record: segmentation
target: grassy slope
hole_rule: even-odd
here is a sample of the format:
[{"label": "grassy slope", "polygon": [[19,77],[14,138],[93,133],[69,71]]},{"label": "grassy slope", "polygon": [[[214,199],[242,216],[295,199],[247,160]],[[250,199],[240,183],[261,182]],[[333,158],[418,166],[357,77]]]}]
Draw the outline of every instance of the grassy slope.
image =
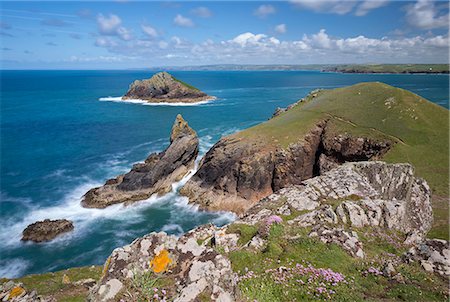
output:
[{"label": "grassy slope", "polygon": [[[102,270],[102,266],[92,266],[90,267],[84,267],[72,268],[61,271],[41,274],[29,275],[17,279],[13,279],[13,281],[22,283],[27,291],[30,292],[34,289],[40,295],[53,298],[59,302],[78,302],[85,301],[88,294],[88,289],[81,285],[76,285],[75,282],[85,279],[91,278],[95,280],[99,280]],[[63,283],[63,275],[67,275],[71,283],[67,285]],[[2,279],[1,282],[7,281],[6,279]]]},{"label": "grassy slope", "polygon": [[[252,277],[243,279],[238,285],[242,294],[243,301],[263,301],[267,302],[284,301],[315,301],[319,300],[342,301],[445,301],[447,297],[447,283],[445,279],[433,274],[428,274],[420,267],[418,263],[406,264],[399,262],[395,265],[396,269],[404,278],[404,282],[395,281],[380,275],[364,273],[372,267],[381,270],[386,261],[398,261],[408,247],[402,245],[403,237],[392,231],[367,228],[358,230],[359,237],[363,244],[366,258],[363,260],[349,256],[342,248],[334,244],[325,244],[318,240],[307,236],[309,229],[284,224],[272,226],[267,244],[262,250],[257,252],[244,248],[229,253],[233,269],[240,276],[251,273]],[[321,281],[308,281],[309,275],[293,274],[287,274],[278,283],[268,269],[294,268],[297,263],[307,266],[330,269],[345,276],[346,282],[334,285]],[[336,292],[327,298],[317,293],[317,287],[323,287]],[[240,228],[250,228],[245,225],[234,224],[234,231]],[[291,237],[295,236],[296,240],[287,240]]]},{"label": "grassy slope", "polygon": [[445,64],[377,64],[357,65],[352,64],[348,65],[341,65],[325,68],[325,71],[349,72],[362,73],[424,73],[428,72],[441,73],[449,73],[449,65]]},{"label": "grassy slope", "polygon": [[236,134],[238,137],[256,138],[270,145],[286,147],[291,143],[298,141],[314,125],[319,121],[328,118],[336,132],[345,132],[355,135],[366,135],[372,137],[384,137],[397,142],[383,158],[387,162],[408,162],[414,165],[417,175],[426,179],[433,191],[433,199],[435,219],[434,227],[430,234],[431,237],[448,239],[448,221],[449,145],[449,111],[410,92],[381,83],[362,83],[348,87],[322,91],[299,105],[271,120]]}]

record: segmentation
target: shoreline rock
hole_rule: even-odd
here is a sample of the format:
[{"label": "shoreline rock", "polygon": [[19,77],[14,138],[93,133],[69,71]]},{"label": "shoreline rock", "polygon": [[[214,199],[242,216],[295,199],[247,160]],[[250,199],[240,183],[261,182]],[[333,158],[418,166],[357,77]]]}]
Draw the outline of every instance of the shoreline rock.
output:
[{"label": "shoreline rock", "polygon": [[144,162],[136,164],[132,167],[131,171],[127,173],[106,181],[105,185],[89,190],[83,197],[82,206],[88,208],[104,208],[111,205],[119,203],[130,203],[148,198],[155,193],[160,194],[164,194],[171,191],[173,183],[180,180],[194,167],[199,149],[199,141],[196,133],[180,115],[177,115],[176,119],[172,128],[170,139],[170,145],[163,152],[150,154]]},{"label": "shoreline rock", "polygon": [[159,72],[151,77],[150,79],[140,80],[136,80],[130,85],[129,89],[122,99],[124,100],[133,99],[138,99],[146,101],[150,103],[159,103],[164,102],[171,103],[175,103],[179,102],[184,103],[196,103],[215,99],[214,97],[210,96],[194,87],[187,84],[175,78],[167,72]]},{"label": "shoreline rock", "polygon": [[46,219],[45,220],[36,222],[27,226],[24,230],[22,234],[22,241],[33,241],[38,243],[52,240],[61,234],[66,233],[74,229],[73,222],[65,219],[54,220]]}]

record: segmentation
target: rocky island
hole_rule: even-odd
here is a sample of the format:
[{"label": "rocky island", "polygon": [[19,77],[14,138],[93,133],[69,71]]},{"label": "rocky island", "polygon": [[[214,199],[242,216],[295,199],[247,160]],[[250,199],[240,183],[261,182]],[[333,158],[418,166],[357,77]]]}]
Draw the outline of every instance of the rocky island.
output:
[{"label": "rocky island", "polygon": [[166,72],[158,72],[149,79],[141,80],[137,80],[131,84],[129,89],[126,94],[122,98],[123,100],[136,99],[143,100],[152,103],[196,103],[215,99],[211,96],[210,96],[196,88],[174,77]]},{"label": "rocky island", "polygon": [[104,186],[89,190],[84,196],[82,202],[83,206],[89,208],[104,208],[111,205],[119,203],[131,203],[135,201],[147,199],[153,194],[163,194],[170,191],[173,183],[182,179],[194,166],[199,148],[199,141],[196,133],[180,115],[177,115],[170,137],[170,144],[168,148],[159,154],[153,153],[149,155],[145,161],[134,165],[130,172],[107,181]]},{"label": "rocky island", "polygon": [[46,220],[36,222],[27,226],[23,232],[23,236],[21,240],[26,241],[42,242],[49,241],[54,239],[61,234],[71,231],[74,229],[73,223],[71,221],[64,219],[60,219],[56,220],[44,219]]}]

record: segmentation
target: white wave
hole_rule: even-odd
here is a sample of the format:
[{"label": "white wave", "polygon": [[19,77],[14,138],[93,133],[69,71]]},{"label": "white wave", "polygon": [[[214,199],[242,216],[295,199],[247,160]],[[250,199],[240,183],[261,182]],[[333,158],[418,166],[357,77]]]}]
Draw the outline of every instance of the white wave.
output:
[{"label": "white wave", "polygon": [[0,260],[0,278],[14,278],[22,276],[25,271],[28,267],[30,262],[21,258],[16,258],[14,259]]},{"label": "white wave", "polygon": [[123,97],[114,97],[108,96],[110,97],[103,97],[99,98],[99,101],[107,101],[125,103],[139,104],[147,106],[195,106],[202,105],[210,103],[217,99],[214,97],[210,97],[212,98],[206,100],[193,103],[177,102],[168,102],[150,103],[147,101],[140,99],[123,99]]}]

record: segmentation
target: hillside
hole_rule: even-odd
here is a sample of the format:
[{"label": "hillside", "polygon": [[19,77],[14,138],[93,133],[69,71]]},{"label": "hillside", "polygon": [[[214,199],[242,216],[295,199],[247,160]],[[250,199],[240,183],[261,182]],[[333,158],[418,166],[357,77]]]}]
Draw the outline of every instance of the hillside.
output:
[{"label": "hillside", "polygon": [[[381,83],[362,83],[348,87],[314,92],[291,108],[266,122],[223,139],[209,151],[197,173],[181,191],[202,205],[219,196],[221,200],[220,205],[212,208],[219,208],[230,199],[240,198],[248,200],[254,196],[255,201],[290,183],[295,183],[312,176],[320,146],[320,140],[325,140],[329,149],[327,155],[343,151],[331,146],[334,139],[339,136],[353,147],[358,138],[371,140],[373,144],[389,144],[389,150],[363,157],[355,149],[354,160],[364,160],[372,157],[391,162],[408,162],[414,166],[418,175],[426,179],[432,188],[435,222],[431,235],[440,238],[448,238],[448,190],[449,157],[448,152],[448,110],[410,92]],[[272,155],[281,153],[283,163],[289,162],[290,154],[300,154],[304,159],[302,163],[304,170],[310,169],[309,173],[294,171],[298,177],[294,179],[280,179],[281,185],[273,187],[274,180],[285,177],[286,172],[301,164],[292,159],[292,163],[279,173],[273,166],[280,166]],[[230,177],[238,171],[242,174],[239,179],[257,176],[258,182],[231,182]],[[266,171],[260,171],[254,167],[263,165],[268,169],[274,169],[273,175],[267,175]],[[347,154],[346,161],[352,160],[351,154]],[[220,172],[213,168],[221,164]],[[256,188],[257,194],[251,191],[252,186]],[[223,157],[227,162],[219,162]],[[211,195],[211,190],[218,193]],[[239,162],[244,163],[238,168]]]},{"label": "hillside", "polygon": [[342,65],[328,66],[322,69],[323,71],[327,71],[347,73],[410,73],[440,73],[449,74],[449,64],[363,64],[359,65],[355,64],[349,64],[347,65]]}]

